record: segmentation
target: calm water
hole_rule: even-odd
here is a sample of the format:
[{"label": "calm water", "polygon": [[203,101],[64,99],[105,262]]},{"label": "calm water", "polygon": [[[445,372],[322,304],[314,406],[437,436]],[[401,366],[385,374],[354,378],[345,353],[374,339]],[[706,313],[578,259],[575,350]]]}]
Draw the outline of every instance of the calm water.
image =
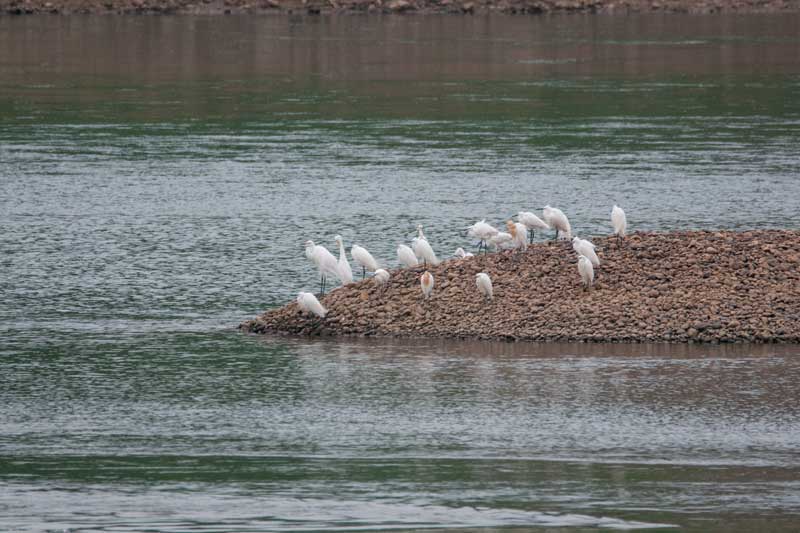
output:
[{"label": "calm water", "polygon": [[395,249],[420,221],[441,256],[468,242],[460,229],[482,217],[497,223],[518,210],[561,205],[581,235],[605,234],[611,204],[624,206],[633,229],[800,227],[800,16],[737,17],[267,17],[0,17],[0,531],[302,531],[447,528],[489,530],[680,528],[698,531],[797,531],[800,514],[800,348],[523,345],[393,341],[342,342],[257,338],[237,334],[235,324],[317,285],[301,245],[309,237],[332,248],[335,233],[364,245],[391,267]]}]

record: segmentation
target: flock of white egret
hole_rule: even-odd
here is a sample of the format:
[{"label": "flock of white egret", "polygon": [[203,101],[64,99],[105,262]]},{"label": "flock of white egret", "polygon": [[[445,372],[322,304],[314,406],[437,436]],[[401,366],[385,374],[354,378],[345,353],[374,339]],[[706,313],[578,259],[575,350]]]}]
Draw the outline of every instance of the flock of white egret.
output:
[{"label": "flock of white egret", "polygon": [[[593,242],[572,235],[570,223],[566,215],[559,209],[547,205],[543,209],[541,218],[530,212],[518,212],[517,221],[509,220],[505,223],[507,231],[500,231],[484,220],[479,221],[467,228],[468,236],[479,241],[478,254],[482,248],[485,254],[490,246],[495,250],[504,249],[526,250],[528,245],[532,243],[535,230],[555,230],[553,238],[571,240],[573,249],[578,255],[577,268],[585,291],[592,287],[594,280],[594,268],[600,265]],[[347,257],[343,240],[339,234],[334,238],[339,250],[338,259],[324,247],[310,240],[305,243],[305,255],[318,269],[321,282],[321,294],[324,295],[328,277],[333,275],[344,285],[353,282],[353,272]],[[408,246],[400,243],[397,248],[397,257],[401,266],[413,268],[423,264],[439,265],[440,261],[424,234],[422,225],[417,225],[417,235]],[[362,268],[362,279],[371,271],[376,284],[385,285],[391,276],[366,249],[358,245],[353,245],[350,250],[351,257]],[[300,292],[297,298],[298,307],[306,314],[313,314],[324,318],[327,311],[313,293]],[[611,221],[614,234],[620,239],[625,236],[627,225],[625,212],[615,204],[611,212]],[[493,298],[492,280],[487,273],[476,273],[476,285],[480,294],[489,301]],[[433,276],[427,269],[420,277],[420,286],[425,300],[431,296],[435,281]],[[474,255],[458,247],[453,256],[460,259]]]}]

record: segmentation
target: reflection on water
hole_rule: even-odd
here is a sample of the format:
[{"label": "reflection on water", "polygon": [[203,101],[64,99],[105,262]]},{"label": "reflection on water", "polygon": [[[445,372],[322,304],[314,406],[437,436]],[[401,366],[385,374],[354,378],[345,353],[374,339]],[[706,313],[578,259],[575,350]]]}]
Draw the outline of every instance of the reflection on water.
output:
[{"label": "reflection on water", "polygon": [[560,204],[581,235],[607,234],[609,206],[623,204],[633,229],[798,227],[800,221],[797,151],[800,116],[800,16],[650,17],[0,17],[0,439],[0,530],[253,531],[455,528],[537,529],[561,526],[587,530],[674,525],[697,531],[794,531],[800,516],[797,455],[800,438],[800,352],[796,347],[539,345],[397,340],[333,341],[252,337],[234,333],[236,323],[316,285],[316,274],[302,254],[307,237],[331,247],[333,234],[364,245],[391,268],[395,248],[421,222],[440,256],[468,243],[461,228],[481,217],[500,222],[517,210]]}]

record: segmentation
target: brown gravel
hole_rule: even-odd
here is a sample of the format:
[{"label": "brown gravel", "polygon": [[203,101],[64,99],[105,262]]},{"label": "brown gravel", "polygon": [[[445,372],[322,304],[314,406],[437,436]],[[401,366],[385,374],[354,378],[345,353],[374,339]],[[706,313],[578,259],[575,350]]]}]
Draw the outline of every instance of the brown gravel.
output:
[{"label": "brown gravel", "polygon": [[554,12],[603,13],[660,12],[708,13],[727,12],[800,12],[800,1],[796,0],[0,0],[0,14],[71,13],[122,14],[158,13],[197,14],[259,13],[324,13],[347,12],[392,13],[460,13],[464,14],[497,12],[513,14],[538,14]]},{"label": "brown gravel", "polygon": [[[615,238],[594,239],[601,260],[593,290],[583,292],[576,266],[576,256],[568,242],[538,243],[516,257],[512,250],[472,258],[449,260],[429,269],[436,279],[432,298],[424,300],[418,283],[422,268],[391,270],[391,279],[382,291],[370,278],[332,291],[321,300],[330,312],[325,319],[302,317],[295,303],[271,310],[239,327],[249,332],[278,334],[431,337],[540,341],[619,342],[697,342],[800,343],[800,231],[763,230],[740,233],[715,232],[634,233],[619,245]],[[484,303],[475,284],[475,273],[485,271],[493,278],[494,301]]]}]

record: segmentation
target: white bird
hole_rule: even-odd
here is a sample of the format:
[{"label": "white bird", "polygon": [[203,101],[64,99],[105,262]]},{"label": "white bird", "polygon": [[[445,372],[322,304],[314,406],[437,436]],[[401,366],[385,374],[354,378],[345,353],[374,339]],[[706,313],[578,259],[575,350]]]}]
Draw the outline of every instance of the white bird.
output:
[{"label": "white bird", "polygon": [[611,212],[611,220],[615,235],[616,235],[621,239],[625,237],[627,225],[626,215],[623,209],[622,209],[616,205],[614,205]]},{"label": "white bird", "polygon": [[402,244],[397,246],[397,254],[398,260],[401,264],[411,268],[418,266],[418,262],[416,256],[411,248]]},{"label": "white bird", "polygon": [[537,228],[538,229],[546,230],[551,229],[549,225],[533,213],[522,211],[518,213],[518,221],[526,226],[530,232],[530,242],[533,243],[534,233]]},{"label": "white bird", "polygon": [[425,299],[429,298],[432,292],[434,285],[434,280],[433,276],[430,272],[426,271],[421,275],[420,280],[421,288],[424,295]]},{"label": "white bird", "polygon": [[512,247],[516,249],[526,250],[528,243],[528,232],[527,227],[523,224],[518,222],[516,223],[509,219],[506,223],[508,230],[512,237]]},{"label": "white bird", "polygon": [[435,266],[440,263],[427,239],[423,236],[412,239],[412,247],[413,252],[417,258],[422,260],[426,264],[431,264]]},{"label": "white bird", "polygon": [[312,293],[304,292],[300,292],[297,297],[297,302],[302,312],[306,315],[312,313],[322,318],[326,317],[327,311]]},{"label": "white bird", "polygon": [[461,259],[468,257],[473,257],[473,254],[469,252],[465,252],[463,248],[459,247],[460,248],[457,248],[453,256]]},{"label": "white bird", "polygon": [[512,242],[513,238],[511,234],[506,232],[499,232],[488,240],[489,244],[495,248],[496,250]]},{"label": "white bird", "polygon": [[339,257],[337,267],[337,271],[343,285],[353,282],[353,273],[346,255],[342,237],[336,234],[335,239],[339,247]]},{"label": "white bird", "polygon": [[543,209],[543,219],[550,227],[556,230],[554,240],[560,236],[566,239],[571,239],[571,229],[569,221],[565,214],[559,209],[546,205]]},{"label": "white bird", "polygon": [[315,265],[319,270],[321,281],[321,295],[325,292],[326,279],[328,275],[339,276],[338,269],[338,264],[336,259],[324,246],[316,245],[313,241],[309,240],[305,244],[305,251],[306,255]]},{"label": "white bird", "polygon": [[584,255],[580,255],[578,262],[578,271],[581,277],[582,282],[585,290],[592,286],[594,278],[594,271],[591,260]]},{"label": "white bird", "polygon": [[367,270],[374,272],[379,269],[379,264],[366,248],[356,245],[352,245],[350,252],[352,257],[356,262],[362,266],[362,279],[364,279]]},{"label": "white bird", "polygon": [[481,242],[481,247],[480,245],[478,251],[479,253],[482,245],[485,253],[487,243],[490,239],[498,234],[499,230],[482,220],[468,227],[468,236],[479,239]]},{"label": "white bird", "polygon": [[578,255],[587,257],[595,267],[600,265],[600,261],[595,251],[595,245],[588,240],[580,239],[579,237],[575,236],[572,240],[573,249],[577,252]]},{"label": "white bird", "polygon": [[383,285],[387,283],[391,275],[385,270],[379,268],[375,270],[373,279],[378,286]]},{"label": "white bird", "polygon": [[491,280],[487,273],[477,273],[476,276],[476,284],[480,292],[489,300],[493,300],[493,289]]}]

